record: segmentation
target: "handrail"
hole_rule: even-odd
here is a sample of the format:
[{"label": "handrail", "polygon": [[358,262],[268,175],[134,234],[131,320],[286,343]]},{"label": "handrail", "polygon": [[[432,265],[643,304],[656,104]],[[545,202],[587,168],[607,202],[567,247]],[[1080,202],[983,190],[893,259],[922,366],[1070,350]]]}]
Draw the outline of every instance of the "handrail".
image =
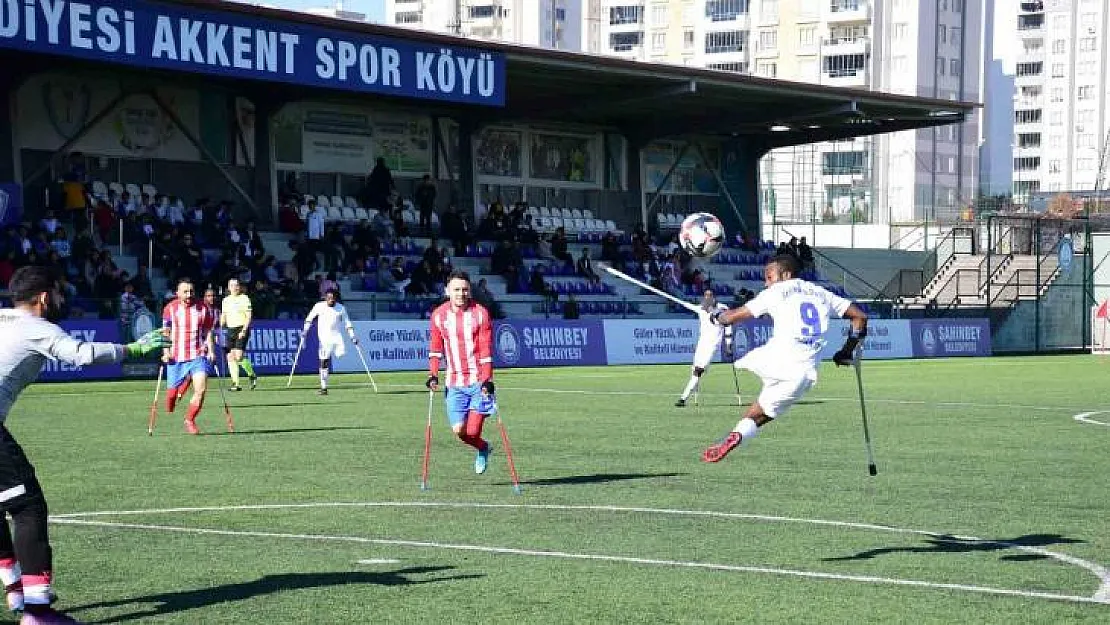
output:
[{"label": "handrail", "polygon": [[[819,256],[839,269],[872,291],[871,299],[883,300],[881,290],[846,267],[821,252],[815,248],[811,248],[814,254]],[[783,232],[792,237],[797,235],[780,226]]]}]

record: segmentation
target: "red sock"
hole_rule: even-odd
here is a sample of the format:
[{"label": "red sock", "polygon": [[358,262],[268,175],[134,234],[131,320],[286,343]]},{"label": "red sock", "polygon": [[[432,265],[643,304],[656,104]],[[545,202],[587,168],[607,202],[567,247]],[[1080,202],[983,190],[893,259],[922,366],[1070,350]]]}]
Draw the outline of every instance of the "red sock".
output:
[{"label": "red sock", "polygon": [[189,421],[194,421],[201,410],[203,406],[204,401],[203,397],[198,400],[195,400],[189,403],[188,409],[186,414],[185,419]]}]

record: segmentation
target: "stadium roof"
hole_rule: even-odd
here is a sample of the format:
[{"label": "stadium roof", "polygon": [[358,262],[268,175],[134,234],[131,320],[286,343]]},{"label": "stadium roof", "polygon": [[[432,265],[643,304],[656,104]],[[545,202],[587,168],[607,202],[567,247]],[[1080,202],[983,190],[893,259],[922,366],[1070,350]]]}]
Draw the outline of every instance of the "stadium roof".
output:
[{"label": "stadium roof", "polygon": [[[421,101],[426,110],[464,117],[483,124],[511,121],[554,121],[609,126],[633,138],[648,140],[666,137],[699,136],[759,136],[769,148],[928,127],[962,121],[978,104],[880,93],[871,91],[775,80],[721,71],[651,63],[456,37],[410,29],[377,25],[219,0],[159,0],[164,4],[212,10],[437,45],[456,46],[501,53],[507,58],[507,98],[503,109]],[[274,84],[275,97],[284,98],[320,98],[321,92]]]}]

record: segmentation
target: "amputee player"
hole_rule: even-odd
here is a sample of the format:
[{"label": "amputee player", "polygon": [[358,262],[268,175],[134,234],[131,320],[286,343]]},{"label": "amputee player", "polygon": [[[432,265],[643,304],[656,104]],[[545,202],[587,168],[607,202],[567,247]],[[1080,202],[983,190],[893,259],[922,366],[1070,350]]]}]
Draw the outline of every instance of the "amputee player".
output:
[{"label": "amputee player", "polygon": [[195,421],[204,404],[207,388],[207,378],[215,373],[213,366],[216,357],[214,331],[217,320],[216,315],[205,303],[195,298],[195,287],[190,280],[184,279],[178,282],[176,299],[165,306],[163,312],[163,329],[168,333],[172,343],[166,368],[167,390],[167,412],[173,412],[178,400],[184,396],[191,384],[194,390],[184,419],[185,431],[190,434],[199,434]]},{"label": "amputee player", "polygon": [[302,345],[313,321],[317,321],[319,369],[320,383],[319,395],[328,395],[328,380],[332,359],[344,356],[346,352],[341,327],[345,328],[353,344],[358,345],[358,339],[352,323],[344,306],[338,302],[338,290],[329,288],[325,293],[324,301],[316,303],[305,320],[300,336]]},{"label": "amputee player", "polygon": [[699,386],[701,377],[707,370],[718,350],[723,338],[725,342],[724,353],[726,360],[732,361],[732,326],[722,326],[712,321],[711,314],[719,310],[727,310],[727,306],[717,302],[712,290],[706,290],[703,295],[701,310],[705,312],[699,314],[699,336],[693,359],[691,377],[675,406],[684,407],[688,398]]},{"label": "amputee player", "polygon": [[718,462],[745,440],[755,437],[760,427],[781,416],[816,383],[820,354],[831,316],[847,318],[852,323],[849,337],[833,359],[837,366],[848,366],[853,363],[857,346],[867,333],[867,316],[851,302],[832,293],[820,286],[795,277],[802,271],[794,256],[779,255],[766,265],[764,271],[766,288],[742,307],[712,314],[713,321],[724,326],[769,314],[773,321],[772,337],[765,344],[752,350],[734,363],[736,367],[751,371],[761,379],[762,387],[759,396],[733,430],[720,441],[704,450],[703,461]]},{"label": "amputee player", "polygon": [[232,381],[230,391],[241,391],[239,367],[248,374],[251,390],[257,389],[257,377],[250,361],[245,356],[245,351],[248,345],[250,325],[252,320],[252,307],[250,298],[244,293],[238,279],[232,278],[227,282],[228,294],[223,300],[220,316],[220,325],[224,328],[228,370]]},{"label": "amputee player", "polygon": [[430,323],[429,373],[425,386],[434,392],[439,389],[441,364],[446,358],[447,368],[445,384],[447,416],[453,431],[462,442],[477,449],[474,472],[482,475],[487,468],[492,445],[481,436],[485,418],[493,412],[495,404],[492,357],[492,323],[489,311],[471,298],[469,275],[462,271],[455,271],[450,274],[446,289],[448,301],[433,310]]},{"label": "amputee player", "polygon": [[9,609],[24,611],[21,623],[46,625],[78,622],[52,610],[52,555],[47,526],[48,508],[32,463],[4,425],[19,394],[36,379],[47,359],[75,366],[119,362],[127,358],[139,358],[169,345],[169,341],[159,329],[128,345],[86,342],[76,339],[47,319],[57,319],[64,302],[56,277],[47,267],[29,266],[16,270],[9,283],[14,309],[0,309],[0,517],[11,515],[14,538],[6,518],[0,518],[0,579],[5,587]]}]

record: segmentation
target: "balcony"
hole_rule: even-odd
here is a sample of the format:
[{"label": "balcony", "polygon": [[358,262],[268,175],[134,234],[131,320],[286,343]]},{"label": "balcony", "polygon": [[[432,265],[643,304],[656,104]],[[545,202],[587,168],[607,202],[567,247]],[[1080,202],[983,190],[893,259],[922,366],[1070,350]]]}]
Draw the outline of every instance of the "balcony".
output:
[{"label": "balcony", "polygon": [[839,71],[824,71],[821,78],[821,84],[827,86],[842,87],[865,88],[869,87],[869,72],[865,69],[858,69],[853,72]]},{"label": "balcony", "polygon": [[1024,13],[1042,13],[1044,10],[1044,4],[1042,0],[1023,0],[1020,4],[1020,11]]},{"label": "balcony", "polygon": [[[863,22],[869,22],[871,17],[871,2],[867,0],[830,0],[824,7],[824,20],[831,24],[839,24]],[[806,0],[811,2],[816,0]]]},{"label": "balcony", "polygon": [[824,56],[847,55],[861,54],[865,55],[869,54],[870,48],[870,39],[865,37],[854,37],[852,38],[830,38],[822,39],[821,44],[821,51]]}]

